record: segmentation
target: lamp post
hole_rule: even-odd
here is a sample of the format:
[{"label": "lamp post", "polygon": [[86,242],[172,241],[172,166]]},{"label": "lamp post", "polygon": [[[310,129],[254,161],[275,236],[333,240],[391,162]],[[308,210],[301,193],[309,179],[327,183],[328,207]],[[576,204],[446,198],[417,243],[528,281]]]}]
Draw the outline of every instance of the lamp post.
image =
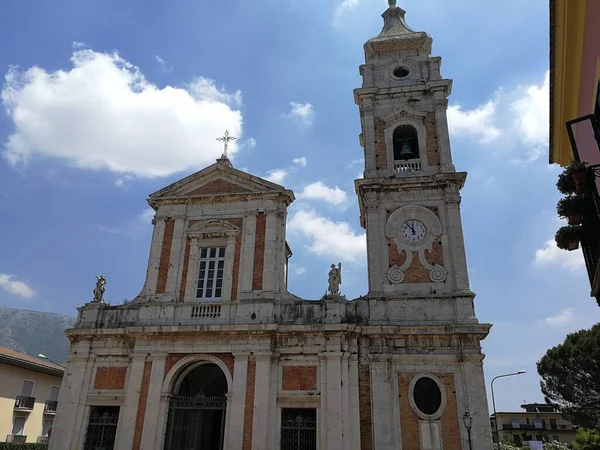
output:
[{"label": "lamp post", "polygon": [[491,382],[491,391],[493,404],[495,428],[496,436],[496,440],[498,445],[498,449],[500,448],[499,446],[500,442],[499,441],[498,420],[496,412],[494,393],[494,381],[499,378],[514,376],[527,373],[525,372],[527,371],[520,370],[520,371],[513,373],[499,375],[493,378]]},{"label": "lamp post", "polygon": [[39,353],[38,356],[40,358],[45,359],[54,364],[63,368],[64,370],[64,366],[54,361],[43,354]]},{"label": "lamp post", "polygon": [[463,422],[467,431],[468,435],[469,450],[472,450],[472,443],[471,434],[472,422],[473,418],[467,410],[463,416]]}]

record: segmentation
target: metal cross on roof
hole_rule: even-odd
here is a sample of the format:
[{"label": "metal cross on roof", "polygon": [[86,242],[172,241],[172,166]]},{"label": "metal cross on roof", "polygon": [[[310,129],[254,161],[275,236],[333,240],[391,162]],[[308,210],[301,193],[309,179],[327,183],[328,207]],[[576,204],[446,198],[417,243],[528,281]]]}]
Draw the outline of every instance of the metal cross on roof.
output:
[{"label": "metal cross on roof", "polygon": [[217,141],[223,142],[224,144],[224,148],[223,157],[226,158],[228,157],[227,150],[228,152],[228,146],[229,142],[235,141],[237,138],[229,135],[228,129],[223,136],[224,137],[217,138]]}]

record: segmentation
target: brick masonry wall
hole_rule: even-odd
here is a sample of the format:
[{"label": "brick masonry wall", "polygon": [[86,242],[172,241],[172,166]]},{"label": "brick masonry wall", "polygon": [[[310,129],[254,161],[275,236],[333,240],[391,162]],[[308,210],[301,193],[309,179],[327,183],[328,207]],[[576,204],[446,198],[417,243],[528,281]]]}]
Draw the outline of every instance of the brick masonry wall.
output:
[{"label": "brick masonry wall", "polygon": [[250,359],[248,362],[247,374],[246,393],[243,436],[242,450],[251,450],[252,442],[253,414],[255,389],[255,383],[256,363],[255,359]]},{"label": "brick masonry wall", "polygon": [[94,384],[94,389],[119,390],[124,389],[127,371],[127,367],[98,367],[96,373]]},{"label": "brick masonry wall", "polygon": [[385,138],[385,122],[379,118],[375,118],[375,137],[376,159],[376,170],[382,170],[387,169],[387,152]]},{"label": "brick masonry wall", "polygon": [[[429,270],[422,266],[419,260],[416,251],[413,255],[413,259],[411,264],[405,272],[405,278],[404,283],[430,283]],[[388,262],[390,267],[395,265],[400,266],[405,262],[406,257],[405,253],[398,250],[392,239],[388,239]],[[425,250],[425,259],[431,264],[444,265],[443,252],[443,248],[441,242],[434,242],[432,245],[432,251]]]},{"label": "brick masonry wall", "polygon": [[264,265],[265,236],[266,226],[266,217],[264,213],[258,213],[256,224],[255,246],[252,288],[254,290],[262,290],[263,273]]},{"label": "brick masonry wall", "polygon": [[303,391],[313,391],[317,389],[317,366],[288,366],[286,365],[282,367],[282,390]]},{"label": "brick masonry wall", "polygon": [[372,450],[373,441],[372,434],[372,420],[371,391],[370,370],[368,364],[359,364],[359,393],[360,415],[360,446],[361,450]]},{"label": "brick masonry wall", "polygon": [[[409,396],[411,394],[408,390],[410,381],[416,374],[399,374],[398,377],[399,388],[400,414],[402,441],[402,450],[420,450],[419,425],[420,418],[410,405]],[[460,425],[458,421],[458,414],[453,374],[435,374],[441,381],[445,388],[447,396],[447,404],[441,417],[442,437],[444,450],[461,450]]]},{"label": "brick masonry wall", "polygon": [[138,411],[136,419],[135,431],[134,435],[133,450],[141,450],[141,441],[145,415],[151,371],[152,365],[152,361],[145,361],[142,383],[139,399],[138,407]]},{"label": "brick masonry wall", "polygon": [[[221,360],[227,367],[232,378],[234,373],[234,358],[232,354],[224,353],[220,353],[216,354],[208,354]],[[166,363],[165,372],[165,378],[175,364],[185,357],[192,355],[188,354],[178,354],[174,353],[168,355]]]},{"label": "brick masonry wall", "polygon": [[218,194],[231,193],[248,192],[248,189],[242,187],[236,184],[229,182],[225,180],[218,179],[208,183],[193,191],[186,195],[192,196],[197,195]]},{"label": "brick masonry wall", "polygon": [[428,165],[431,166],[439,166],[440,162],[439,157],[439,152],[437,130],[436,124],[435,113],[431,112],[427,114],[425,119],[426,139],[426,150]]},{"label": "brick masonry wall", "polygon": [[160,258],[158,276],[156,289],[156,293],[159,294],[165,293],[168,273],[170,256],[175,222],[172,218],[168,218],[166,221],[163,241]]}]

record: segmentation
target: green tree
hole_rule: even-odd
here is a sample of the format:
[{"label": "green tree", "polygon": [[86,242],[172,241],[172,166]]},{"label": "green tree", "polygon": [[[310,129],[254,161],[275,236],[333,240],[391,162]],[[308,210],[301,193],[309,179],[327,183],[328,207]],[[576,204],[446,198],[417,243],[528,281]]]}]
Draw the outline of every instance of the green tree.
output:
[{"label": "green tree", "polygon": [[568,335],[563,343],[548,350],[547,352],[537,364],[538,372],[542,379],[541,388],[547,402],[557,404],[567,416],[580,425],[596,429],[600,424],[600,323],[588,330],[582,330]]},{"label": "green tree", "polygon": [[573,450],[600,450],[600,434],[596,431],[585,429],[580,429],[577,434],[573,443]]}]

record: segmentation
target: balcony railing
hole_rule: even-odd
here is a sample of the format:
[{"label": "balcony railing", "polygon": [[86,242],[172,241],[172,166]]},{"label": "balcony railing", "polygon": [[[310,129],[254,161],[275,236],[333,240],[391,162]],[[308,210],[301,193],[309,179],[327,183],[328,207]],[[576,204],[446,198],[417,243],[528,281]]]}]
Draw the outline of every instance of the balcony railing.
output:
[{"label": "balcony railing", "polygon": [[44,413],[48,414],[52,414],[56,413],[57,409],[58,401],[53,401],[49,400],[45,402]]},{"label": "balcony railing", "polygon": [[402,175],[414,174],[419,173],[422,171],[421,163],[420,159],[415,159],[411,160],[400,160],[394,161],[394,173]]},{"label": "balcony railing", "polygon": [[25,435],[17,435],[9,434],[7,437],[6,442],[23,443],[25,443],[27,438],[27,436]]},{"label": "balcony railing", "polygon": [[33,397],[21,396],[17,396],[15,401],[15,405],[14,407],[15,409],[24,410],[33,410],[35,403],[35,398]]}]

